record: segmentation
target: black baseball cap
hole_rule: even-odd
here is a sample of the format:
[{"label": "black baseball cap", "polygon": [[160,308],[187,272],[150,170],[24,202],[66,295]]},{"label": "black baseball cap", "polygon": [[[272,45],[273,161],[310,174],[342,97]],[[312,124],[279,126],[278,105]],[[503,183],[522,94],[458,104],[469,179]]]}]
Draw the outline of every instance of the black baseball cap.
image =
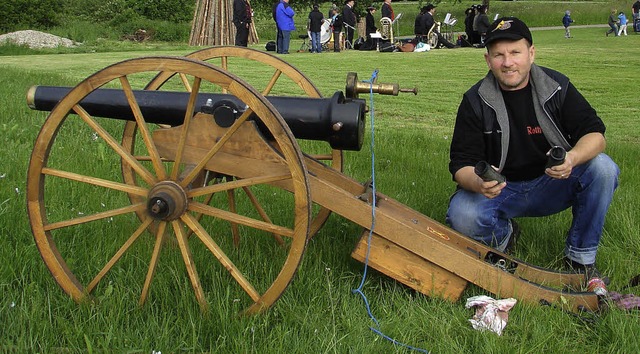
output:
[{"label": "black baseball cap", "polygon": [[485,45],[488,45],[492,42],[500,39],[519,40],[524,38],[531,44],[533,44],[531,33],[526,24],[516,17],[502,17],[493,22],[490,27],[485,38]]}]

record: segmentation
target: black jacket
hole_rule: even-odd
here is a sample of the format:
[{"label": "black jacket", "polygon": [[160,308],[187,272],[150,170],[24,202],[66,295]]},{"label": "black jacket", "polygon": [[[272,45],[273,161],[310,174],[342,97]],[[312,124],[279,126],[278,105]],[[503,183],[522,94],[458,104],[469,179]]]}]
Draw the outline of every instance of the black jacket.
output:
[{"label": "black jacket", "polygon": [[233,23],[237,26],[243,25],[251,22],[251,8],[246,0],[234,0],[233,5]]},{"label": "black jacket", "polygon": [[[466,92],[458,109],[451,145],[449,170],[453,177],[461,167],[472,166],[483,160],[503,170],[509,148],[509,119],[498,83],[490,71],[485,77]],[[605,125],[595,111],[586,100],[571,83],[566,76],[556,71],[532,64],[530,82],[532,86],[534,107],[538,121],[545,137],[552,146],[561,146],[568,150],[584,135],[594,132],[605,133]]]},{"label": "black jacket", "polygon": [[375,24],[375,20],[373,15],[369,12],[369,14],[368,12],[365,19],[366,29],[366,34],[368,38],[371,33],[375,33],[377,30],[377,28]]},{"label": "black jacket", "polygon": [[322,23],[323,18],[323,14],[318,10],[312,10],[309,15],[309,28],[308,28],[310,32],[321,32]]},{"label": "black jacket", "polygon": [[356,23],[356,16],[353,10],[350,6],[346,5],[345,5],[342,12],[343,22],[353,27],[355,27]]}]

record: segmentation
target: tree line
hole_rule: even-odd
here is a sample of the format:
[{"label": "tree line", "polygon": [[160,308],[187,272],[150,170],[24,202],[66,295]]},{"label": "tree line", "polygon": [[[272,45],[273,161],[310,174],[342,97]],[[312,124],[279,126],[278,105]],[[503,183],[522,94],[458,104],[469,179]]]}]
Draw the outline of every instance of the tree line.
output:
[{"label": "tree line", "polygon": [[[24,29],[34,29],[43,30],[77,21],[87,21],[95,23],[109,25],[141,19],[166,21],[176,23],[192,22],[196,2],[201,0],[6,0],[0,2],[0,32],[4,33]],[[271,18],[272,7],[278,0],[252,0],[251,2],[256,18]],[[322,1],[312,0],[291,0],[290,5],[298,11],[309,10],[314,3],[323,3]],[[364,10],[373,1],[365,0],[356,4],[356,11],[364,14]],[[338,0],[337,4],[341,6],[343,2]]]}]

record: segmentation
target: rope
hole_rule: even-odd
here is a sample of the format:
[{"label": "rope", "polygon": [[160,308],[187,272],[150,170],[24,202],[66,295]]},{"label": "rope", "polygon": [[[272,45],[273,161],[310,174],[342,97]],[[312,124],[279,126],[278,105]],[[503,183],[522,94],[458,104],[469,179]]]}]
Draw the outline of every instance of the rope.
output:
[{"label": "rope", "polygon": [[372,236],[375,228],[376,214],[376,189],[375,166],[375,136],[374,103],[373,86],[378,74],[378,69],[376,69],[369,80],[362,81],[370,84],[370,91],[369,95],[370,105],[371,135],[371,141],[370,145],[371,153],[371,173],[372,203],[371,213],[372,219],[371,225],[368,237],[366,254],[365,258],[363,274],[361,281],[357,289],[352,289],[352,294],[359,294],[363,299],[368,315],[375,322],[375,327],[369,327],[370,330],[396,345],[420,352],[425,353],[430,353],[427,350],[415,347],[399,342],[383,333],[379,328],[379,322],[372,313],[368,299],[362,290],[365,282],[368,270],[368,266]]}]

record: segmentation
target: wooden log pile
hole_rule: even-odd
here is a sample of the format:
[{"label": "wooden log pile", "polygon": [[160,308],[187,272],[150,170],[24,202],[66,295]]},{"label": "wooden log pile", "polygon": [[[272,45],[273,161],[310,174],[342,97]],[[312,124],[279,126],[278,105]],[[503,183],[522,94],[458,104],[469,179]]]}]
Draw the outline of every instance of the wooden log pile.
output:
[{"label": "wooden log pile", "polygon": [[[233,21],[233,0],[197,0],[189,41],[190,46],[234,45],[236,30]],[[249,40],[250,45],[259,43],[259,39],[253,22],[250,27]]]}]

